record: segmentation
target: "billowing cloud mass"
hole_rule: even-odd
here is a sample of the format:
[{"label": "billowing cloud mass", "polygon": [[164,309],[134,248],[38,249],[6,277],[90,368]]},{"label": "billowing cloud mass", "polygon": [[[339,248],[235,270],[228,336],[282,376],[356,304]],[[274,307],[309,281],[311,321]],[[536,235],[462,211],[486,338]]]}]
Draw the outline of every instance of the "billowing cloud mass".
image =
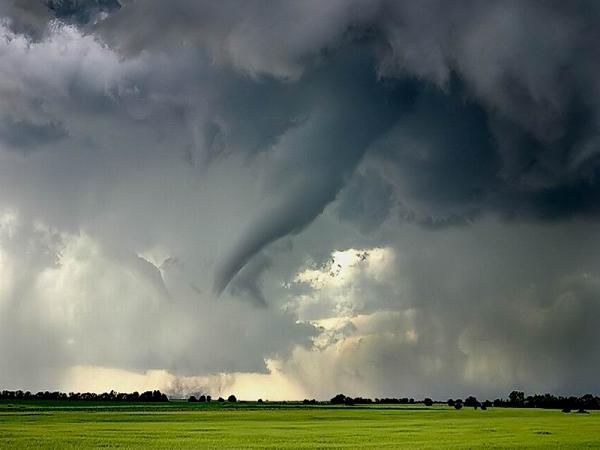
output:
[{"label": "billowing cloud mass", "polygon": [[600,6],[594,1],[314,1],[8,0],[0,4],[0,386],[7,388],[85,390],[162,388],[174,396],[200,392],[276,398],[329,397],[338,392],[374,396],[496,396],[515,388],[577,394],[596,389],[600,358],[600,205]]}]

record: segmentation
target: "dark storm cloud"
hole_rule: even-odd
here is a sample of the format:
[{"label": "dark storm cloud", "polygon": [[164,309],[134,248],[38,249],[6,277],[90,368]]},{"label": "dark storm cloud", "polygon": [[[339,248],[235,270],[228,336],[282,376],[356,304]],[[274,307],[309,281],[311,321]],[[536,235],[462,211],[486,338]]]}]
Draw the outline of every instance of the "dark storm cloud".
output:
[{"label": "dark storm cloud", "polygon": [[273,150],[278,157],[269,171],[269,188],[279,190],[274,195],[273,202],[265,214],[249,228],[223,266],[216,281],[216,291],[220,293],[251,257],[267,245],[291,233],[299,232],[324,210],[326,205],[332,201],[374,140],[392,126],[399,116],[412,102],[416,89],[415,82],[382,84],[378,81],[370,60],[356,55],[352,52],[343,52],[329,65],[305,76],[305,93],[313,102],[311,117],[291,130],[275,144]]},{"label": "dark storm cloud", "polygon": [[262,276],[272,265],[272,261],[264,255],[257,255],[247,264],[235,279],[231,287],[233,293],[239,295],[245,295],[251,299],[255,304],[261,307],[268,307],[268,302],[262,290]]},{"label": "dark storm cloud", "polygon": [[103,18],[98,14],[111,12],[121,7],[118,0],[5,0],[0,7],[0,16],[11,21],[10,25],[13,30],[23,33],[36,40],[42,38],[49,21],[56,19],[66,22],[81,25],[86,25]]},{"label": "dark storm cloud", "polygon": [[87,23],[97,14],[103,12],[107,13],[120,8],[120,4],[118,0],[43,0],[49,10],[56,15],[57,18],[64,19],[69,19],[83,24]]},{"label": "dark storm cloud", "polygon": [[338,200],[337,213],[341,219],[354,222],[358,225],[362,232],[368,232],[378,227],[388,216],[393,205],[393,188],[391,184],[372,169],[368,169],[365,174],[359,173],[355,174],[350,182],[340,194]]},{"label": "dark storm cloud", "polygon": [[0,140],[3,141],[8,148],[14,148],[20,151],[27,152],[36,150],[41,146],[58,141],[68,136],[68,133],[62,124],[58,123],[49,123],[37,124],[24,121],[15,121],[12,117],[0,122]]},{"label": "dark storm cloud", "polygon": [[[244,151],[250,156],[267,150],[281,160],[268,169],[269,188],[278,191],[271,206],[249,227],[223,264],[214,285],[219,293],[254,254],[275,240],[303,229],[334,199],[365,154],[381,155],[385,173],[396,189],[394,196],[404,209],[403,215],[426,225],[462,223],[489,211],[506,217],[548,220],[595,214],[599,92],[595,62],[598,8],[591,2],[529,2],[498,1],[484,6],[477,2],[283,2],[176,2],[55,2],[45,6],[10,3],[6,13],[15,23],[32,13],[78,20],[87,31],[96,33],[127,57],[145,51],[170,52],[175,49],[209,58],[226,81],[209,81],[216,94],[209,117],[196,117],[193,103],[166,106],[193,124],[196,144],[204,148],[203,154],[188,153],[190,162],[206,164],[222,151]],[[402,79],[421,86],[416,103],[395,94]],[[155,83],[151,81],[131,86],[150,96]],[[82,19],[94,11],[106,13],[98,23]],[[81,93],[73,96],[86,99],[85,86]],[[76,79],[71,89],[81,90]]]},{"label": "dark storm cloud", "polygon": [[9,25],[14,31],[26,34],[30,36],[40,37],[43,31],[47,26],[52,15],[46,4],[38,0],[8,0],[0,4],[0,16],[5,20],[11,21]]},{"label": "dark storm cloud", "polygon": [[414,106],[406,115],[396,122],[394,129],[376,145],[370,155],[390,181],[395,185],[406,209],[403,213],[408,218],[413,214],[418,222],[428,223],[443,222],[451,223],[450,217],[471,217],[473,212],[484,207],[489,196],[501,188],[502,183],[498,176],[500,159],[495,151],[488,125],[488,116],[480,106],[469,102],[460,92],[440,93],[428,89],[420,93]]},{"label": "dark storm cloud", "polygon": [[[298,95],[331,89],[336,95],[311,96],[313,111],[328,108],[338,123],[321,122],[321,127],[328,127],[327,136],[308,120],[314,137],[303,135],[302,150],[287,149],[293,165],[299,151],[306,163],[298,163],[297,170],[311,171],[311,182],[299,183],[278,201],[295,208],[273,207],[245,233],[237,249],[225,263],[216,283],[219,292],[252,255],[274,240],[304,227],[333,199],[374,140],[386,142],[385,169],[395,182],[397,200],[407,209],[403,214],[425,224],[462,223],[489,211],[506,217],[545,220],[597,214],[594,202],[598,183],[595,176],[599,96],[596,61],[598,8],[593,2],[529,2],[499,1],[484,5],[472,1],[448,2],[265,2],[176,2],[127,2],[98,26],[98,30],[112,45],[128,54],[150,48],[165,50],[170,48],[196,46],[221,67],[229,67],[253,77],[272,77],[310,88],[288,87]],[[409,117],[403,121],[394,109],[377,97],[391,80],[418,79],[431,87],[414,106],[402,104]],[[358,46],[376,56],[369,64],[380,76],[364,81],[364,70],[355,71],[347,61],[350,73],[340,79],[339,51],[359,60],[365,51],[348,51]],[[239,111],[253,125],[252,117],[263,117],[262,104],[253,103]],[[290,123],[284,120],[273,136],[279,137]],[[371,118],[377,126],[370,130],[362,123]],[[314,72],[322,74],[320,82],[313,84]]]},{"label": "dark storm cloud", "polygon": [[[406,279],[380,290],[370,281],[357,291],[372,304],[362,312],[385,311],[405,302],[401,287],[409,286],[420,339],[417,350],[384,335],[370,342],[364,354],[380,356],[382,372],[369,374],[387,389],[394,383],[394,359],[421,358],[409,378],[419,379],[437,356],[457,380],[469,353],[483,371],[486,349],[476,344],[490,338],[508,366],[521,357],[518,339],[501,346],[503,329],[523,334],[532,325],[536,334],[523,347],[532,352],[550,339],[545,326],[557,329],[565,341],[583,345],[594,336],[586,317],[596,317],[596,282],[582,276],[594,264],[572,267],[570,246],[584,244],[576,238],[547,255],[559,269],[546,271],[530,265],[514,271],[502,269],[528,256],[528,240],[519,234],[519,224],[534,221],[542,230],[566,219],[599,220],[600,7],[597,2],[520,1],[269,1],[121,0],[57,1],[11,0],[0,3],[0,188],[0,204],[18,224],[6,228],[2,240],[27,246],[58,234],[64,242],[48,251],[63,262],[57,267],[20,258],[18,249],[5,247],[0,256],[20,262],[29,279],[12,283],[3,306],[22,321],[21,329],[35,335],[35,303],[77,298],[53,290],[56,286],[93,303],[88,309],[63,303],[46,333],[56,339],[56,360],[71,364],[94,361],[138,370],[158,366],[182,371],[265,370],[264,358],[287,354],[294,343],[306,343],[316,331],[275,307],[283,283],[308,261],[319,262],[337,249],[389,245],[408,260]],[[511,247],[483,282],[479,260]],[[541,322],[508,324],[511,313],[520,308],[545,317]],[[114,307],[123,308],[119,326],[105,330],[93,320],[96,314],[109,320]],[[505,382],[541,372],[541,364],[507,372]],[[286,237],[306,244],[273,255],[273,243]],[[129,329],[126,339],[141,345],[137,354],[119,349],[122,329]],[[555,343],[548,355],[566,364],[568,345]],[[530,281],[553,288],[531,296],[523,293]],[[12,299],[21,294],[30,299],[26,313],[18,312]],[[154,335],[138,316],[164,324]],[[346,222],[340,236],[326,226],[339,218]],[[531,248],[533,253],[552,246],[557,234]],[[517,245],[503,245],[501,233],[509,228]],[[31,351],[44,336],[19,340]],[[435,239],[452,244],[424,254]],[[416,235],[405,234],[406,222],[421,225]],[[502,317],[504,329],[480,325]],[[556,386],[573,386],[562,382],[573,374],[560,372]],[[70,345],[86,350],[83,359],[73,356]],[[489,225],[489,216],[508,220],[502,225]],[[546,309],[528,305],[545,299],[551,304]],[[115,289],[128,300],[114,304]],[[317,297],[315,311],[326,302],[325,294]],[[471,228],[483,234],[467,241]],[[211,342],[220,342],[228,352],[215,349]],[[578,231],[561,222],[566,234]],[[14,241],[13,227],[25,236]],[[169,334],[174,325],[182,336]],[[137,327],[121,326],[135,319]],[[567,293],[577,300],[564,303]],[[214,291],[224,298],[214,303]],[[490,252],[477,250],[487,243]]]}]

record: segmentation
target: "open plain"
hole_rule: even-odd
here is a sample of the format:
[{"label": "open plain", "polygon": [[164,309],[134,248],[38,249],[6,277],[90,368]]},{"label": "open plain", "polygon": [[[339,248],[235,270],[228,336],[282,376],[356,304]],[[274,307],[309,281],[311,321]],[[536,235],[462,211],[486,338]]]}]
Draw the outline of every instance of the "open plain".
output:
[{"label": "open plain", "polygon": [[253,402],[197,404],[174,402],[158,404],[113,404],[86,402],[31,401],[0,403],[0,448],[48,449],[53,448],[159,448],[182,449],[201,448],[224,449],[283,448],[479,448],[596,448],[600,447],[600,413],[594,410],[589,414],[565,413],[555,410],[500,408],[491,408],[486,411],[464,408],[459,411],[440,404],[432,407],[385,405],[363,406],[306,406],[294,403],[270,403],[258,404]]}]

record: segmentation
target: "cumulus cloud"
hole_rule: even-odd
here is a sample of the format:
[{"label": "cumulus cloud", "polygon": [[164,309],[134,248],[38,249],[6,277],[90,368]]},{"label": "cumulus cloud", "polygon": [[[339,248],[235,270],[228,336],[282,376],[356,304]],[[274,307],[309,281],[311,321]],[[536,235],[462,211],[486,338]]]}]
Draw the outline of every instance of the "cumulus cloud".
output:
[{"label": "cumulus cloud", "polygon": [[438,1],[237,2],[93,0],[77,2],[13,1],[0,4],[0,357],[12,363],[0,366],[0,383],[16,387],[65,386],[90,369],[140,382],[143,373],[163,373],[150,381],[176,392],[192,392],[196,382],[215,393],[223,383],[250,392],[251,380],[264,387],[269,376],[292,395],[327,396],[342,388],[363,395],[467,392],[469,388],[488,393],[517,386],[574,391],[593,387],[589,374],[597,367],[592,319],[597,317],[596,225],[598,212],[598,7],[594,2]]},{"label": "cumulus cloud", "polygon": [[[583,392],[594,389],[598,335],[593,326],[599,312],[595,250],[599,239],[588,234],[594,226],[583,224],[550,227],[535,225],[507,225],[496,222],[482,221],[470,226],[441,231],[409,226],[399,233],[399,240],[395,247],[339,251],[333,253],[329,262],[319,267],[308,267],[298,273],[293,284],[289,285],[290,307],[319,327],[322,333],[314,340],[315,350],[297,348],[285,362],[283,371],[311,395],[326,397],[332,392],[343,391],[356,395],[463,396],[473,392],[493,397],[516,387],[530,391]],[[584,240],[592,247],[584,250],[576,241]]]}]

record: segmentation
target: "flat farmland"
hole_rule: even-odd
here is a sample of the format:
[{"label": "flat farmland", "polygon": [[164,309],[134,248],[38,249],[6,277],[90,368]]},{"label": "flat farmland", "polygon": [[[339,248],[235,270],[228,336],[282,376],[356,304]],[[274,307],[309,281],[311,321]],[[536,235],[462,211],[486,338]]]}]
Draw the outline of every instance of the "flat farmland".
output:
[{"label": "flat farmland", "polygon": [[343,407],[323,406],[306,406],[290,403],[189,404],[184,402],[170,402],[166,404],[115,404],[78,402],[29,401],[25,402],[0,403],[0,448],[60,449],[99,448],[142,448],[181,449],[204,448],[218,449],[291,448],[429,448],[553,448],[600,448],[600,412],[593,411],[589,414],[565,414],[555,410],[491,408],[486,411],[464,408],[459,411],[444,406],[422,407],[406,407],[386,405]]}]

